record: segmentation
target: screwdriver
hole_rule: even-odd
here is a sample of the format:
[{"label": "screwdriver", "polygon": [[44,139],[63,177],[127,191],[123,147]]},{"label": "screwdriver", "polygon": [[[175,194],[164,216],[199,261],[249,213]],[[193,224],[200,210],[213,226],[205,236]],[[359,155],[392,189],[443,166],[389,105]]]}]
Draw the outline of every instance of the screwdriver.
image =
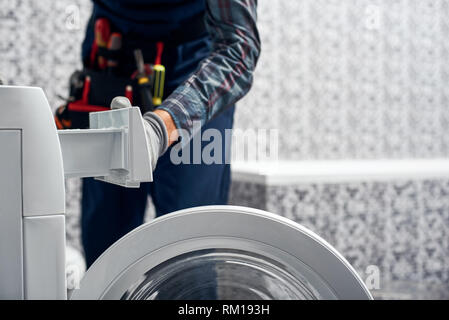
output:
[{"label": "screwdriver", "polygon": [[[121,49],[122,43],[122,35],[119,33],[115,32],[113,33],[112,33],[109,39],[108,46],[108,50],[115,51],[117,51]],[[117,58],[113,58],[115,59],[111,59],[107,60],[107,65],[108,71],[109,73],[113,73],[117,67],[118,66],[118,62]]]},{"label": "screwdriver", "polygon": [[132,105],[133,102],[133,90],[131,85],[127,85],[125,89],[125,97],[129,100]]},{"label": "screwdriver", "polygon": [[153,78],[154,80],[153,87],[154,91],[153,98],[153,106],[159,106],[162,102],[164,89],[165,73],[165,67],[161,63],[161,58],[164,46],[163,42],[157,42],[156,46],[157,52],[155,62],[153,69],[154,74]]},{"label": "screwdriver", "polygon": [[145,66],[143,57],[142,52],[139,48],[134,51],[138,74],[137,72],[138,85],[141,87],[140,91],[142,103],[141,110],[144,114],[147,111],[153,111],[154,108],[152,100],[151,88],[151,84],[150,80],[147,75],[145,70]]},{"label": "screwdriver", "polygon": [[[96,20],[95,27],[95,40],[98,48],[107,48],[110,35],[110,26],[108,20],[104,18],[100,18]],[[107,61],[104,57],[99,55],[98,58],[98,65],[100,69],[105,69],[107,65]]]}]

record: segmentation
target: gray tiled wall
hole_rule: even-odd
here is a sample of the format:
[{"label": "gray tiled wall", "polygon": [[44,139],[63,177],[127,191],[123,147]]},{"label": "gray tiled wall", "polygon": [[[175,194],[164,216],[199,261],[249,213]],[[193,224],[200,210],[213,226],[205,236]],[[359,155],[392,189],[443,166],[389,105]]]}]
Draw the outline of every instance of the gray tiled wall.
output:
[{"label": "gray tiled wall", "polygon": [[[238,106],[236,117],[236,128],[283,128],[280,137],[280,158],[285,159],[375,158],[424,157],[449,156],[449,114],[447,110],[449,99],[449,25],[449,0],[259,0],[259,21],[263,50],[252,91]],[[54,109],[61,101],[56,95],[66,95],[68,77],[73,70],[80,67],[80,46],[91,7],[90,0],[3,0],[0,6],[0,74],[11,84],[43,86]]]},{"label": "gray tiled wall", "polygon": [[336,247],[363,277],[369,265],[378,266],[381,277],[380,290],[374,291],[374,295],[397,298],[405,297],[420,298],[449,298],[449,180],[427,180],[425,181],[405,181],[329,184],[305,184],[289,186],[265,186],[251,183],[234,181],[231,190],[230,204],[259,208],[282,215],[307,227]]}]

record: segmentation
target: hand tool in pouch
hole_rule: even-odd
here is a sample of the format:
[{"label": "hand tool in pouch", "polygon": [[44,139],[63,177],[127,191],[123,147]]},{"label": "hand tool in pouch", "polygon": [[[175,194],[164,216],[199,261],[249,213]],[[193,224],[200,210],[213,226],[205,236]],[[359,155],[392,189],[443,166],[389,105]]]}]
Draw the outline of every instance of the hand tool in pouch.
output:
[{"label": "hand tool in pouch", "polygon": [[140,106],[143,115],[146,111],[153,111],[154,109],[152,96],[151,89],[151,82],[147,75],[145,70],[145,66],[143,57],[142,52],[139,48],[134,51],[138,74],[137,75],[137,79],[140,90],[141,100],[142,106]]},{"label": "hand tool in pouch", "polygon": [[[95,27],[95,41],[98,48],[107,48],[109,39],[110,37],[110,25],[107,19],[103,18],[100,18],[96,20]],[[105,69],[107,65],[107,61],[99,52],[98,57],[98,65],[101,70]]]},{"label": "hand tool in pouch", "polygon": [[161,64],[161,60],[164,46],[163,42],[159,42],[156,44],[157,50],[155,62],[153,68],[153,88],[154,92],[153,97],[153,106],[159,106],[162,102],[164,90],[165,74],[165,67]]},{"label": "hand tool in pouch", "polygon": [[121,49],[122,45],[122,35],[119,33],[113,32],[115,33],[112,33],[109,39],[108,46],[108,50],[116,55],[116,56],[113,57],[107,60],[107,64],[108,72],[112,74],[113,73],[114,73],[118,65],[118,59],[117,52]]},{"label": "hand tool in pouch", "polygon": [[128,99],[131,103],[132,105],[133,101],[133,90],[131,85],[127,85],[125,89],[125,97],[128,98]]}]

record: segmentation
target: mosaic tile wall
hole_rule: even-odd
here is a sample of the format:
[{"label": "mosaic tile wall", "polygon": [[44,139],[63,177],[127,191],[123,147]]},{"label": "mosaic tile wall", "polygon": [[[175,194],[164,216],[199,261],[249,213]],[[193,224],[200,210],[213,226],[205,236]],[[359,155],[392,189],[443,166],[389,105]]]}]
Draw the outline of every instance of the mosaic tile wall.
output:
[{"label": "mosaic tile wall", "polygon": [[279,157],[283,159],[377,158],[425,157],[444,156],[449,155],[449,115],[447,108],[449,97],[449,63],[449,1],[445,0],[289,0],[267,1],[261,0],[259,13],[263,47],[263,54],[256,74],[254,88],[241,103],[237,112],[236,125],[240,127],[281,128]]},{"label": "mosaic tile wall", "polygon": [[[449,99],[449,26],[449,0],[259,0],[259,24],[263,46],[263,50],[252,91],[238,106],[235,125],[240,128],[281,128],[279,157],[283,159],[373,158],[428,157],[449,156],[449,114],[446,110]],[[66,95],[68,74],[80,66],[79,52],[85,26],[91,7],[90,0],[0,0],[0,73],[9,84],[34,85],[44,87],[53,108],[61,102],[57,95]]]},{"label": "mosaic tile wall", "polygon": [[289,186],[265,186],[234,181],[229,203],[257,208],[280,214],[307,227],[335,246],[356,269],[362,277],[366,276],[367,267],[371,265],[378,266],[380,273],[380,290],[372,292],[378,296],[390,294],[396,298],[442,298],[449,299],[449,180],[433,180],[431,181],[404,181],[328,184],[308,184]]}]

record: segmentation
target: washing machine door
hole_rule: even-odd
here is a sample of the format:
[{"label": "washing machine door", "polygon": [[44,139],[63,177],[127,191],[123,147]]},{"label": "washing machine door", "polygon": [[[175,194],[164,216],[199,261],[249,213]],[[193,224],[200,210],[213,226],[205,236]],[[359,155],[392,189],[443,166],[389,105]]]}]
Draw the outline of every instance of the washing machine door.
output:
[{"label": "washing machine door", "polygon": [[93,264],[84,277],[78,290],[73,290],[72,299],[267,299],[372,299],[371,295],[353,268],[335,249],[318,236],[300,225],[277,215],[249,208],[226,206],[210,206],[183,210],[161,217],[134,230],[115,243]]}]

